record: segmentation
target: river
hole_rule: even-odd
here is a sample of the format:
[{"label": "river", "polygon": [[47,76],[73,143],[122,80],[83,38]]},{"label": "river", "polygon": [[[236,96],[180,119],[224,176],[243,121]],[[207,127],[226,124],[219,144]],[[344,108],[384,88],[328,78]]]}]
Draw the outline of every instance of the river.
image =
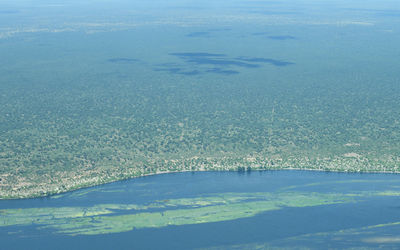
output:
[{"label": "river", "polygon": [[232,172],[193,172],[165,174],[138,178],[80,190],[44,198],[0,201],[0,249],[214,249],[319,248],[394,248],[400,244],[400,199],[400,180],[398,175],[386,174],[355,174],[308,171],[253,171],[244,173]]}]

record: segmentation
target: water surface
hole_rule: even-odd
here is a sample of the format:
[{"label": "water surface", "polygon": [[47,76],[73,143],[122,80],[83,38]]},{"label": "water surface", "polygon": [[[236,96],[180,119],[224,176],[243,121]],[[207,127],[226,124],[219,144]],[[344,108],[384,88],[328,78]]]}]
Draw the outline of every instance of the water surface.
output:
[{"label": "water surface", "polygon": [[114,248],[116,243],[119,249],[199,249],[266,248],[271,247],[340,248],[365,247],[363,248],[394,247],[399,245],[400,219],[398,215],[400,207],[400,180],[397,175],[383,174],[354,174],[296,171],[253,171],[244,173],[232,172],[191,172],[150,176],[109,184],[44,198],[20,200],[5,200],[0,202],[0,241],[4,249],[107,249]]}]

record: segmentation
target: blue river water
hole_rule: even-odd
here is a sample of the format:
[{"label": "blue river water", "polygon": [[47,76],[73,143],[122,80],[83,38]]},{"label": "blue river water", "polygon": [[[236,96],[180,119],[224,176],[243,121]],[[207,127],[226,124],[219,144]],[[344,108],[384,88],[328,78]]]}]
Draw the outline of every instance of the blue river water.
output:
[{"label": "blue river water", "polygon": [[[340,249],[360,247],[373,249],[378,247],[389,248],[400,247],[400,199],[400,179],[398,175],[388,174],[355,174],[300,171],[254,171],[249,173],[227,172],[192,172],[157,175],[127,180],[44,198],[0,201],[0,249],[232,249],[305,248],[318,249],[327,247]],[[65,220],[63,218],[68,208],[86,209],[106,204],[118,204],[119,208],[106,210],[114,212],[109,216],[120,216],[138,213],[142,216],[185,208],[187,218],[201,205],[190,207],[179,204],[174,207],[152,205],[134,210],[122,208],[131,204],[141,205],[195,199],[199,200],[227,194],[231,197],[259,195],[267,204],[283,197],[294,197],[289,199],[295,199],[301,194],[300,200],[309,197],[329,197],[324,195],[335,195],[335,200],[328,200],[323,204],[310,202],[290,204],[284,199],[275,204],[280,208],[271,210],[265,209],[252,215],[221,219],[217,211],[217,218],[202,222],[195,222],[189,219],[182,223],[164,225],[153,222],[139,226],[134,220],[132,230],[124,230],[115,227],[111,224],[105,228],[116,231],[108,232],[98,231],[86,234],[75,228],[81,217],[88,217],[95,221],[98,217],[110,215],[72,215]],[[75,233],[61,229],[58,223],[65,224],[71,223]],[[236,204],[251,204],[245,199],[239,199],[235,205],[225,209],[234,211]],[[88,228],[95,228],[100,222],[94,222]],[[47,213],[53,217],[46,220]],[[67,222],[73,217],[73,221]]]}]

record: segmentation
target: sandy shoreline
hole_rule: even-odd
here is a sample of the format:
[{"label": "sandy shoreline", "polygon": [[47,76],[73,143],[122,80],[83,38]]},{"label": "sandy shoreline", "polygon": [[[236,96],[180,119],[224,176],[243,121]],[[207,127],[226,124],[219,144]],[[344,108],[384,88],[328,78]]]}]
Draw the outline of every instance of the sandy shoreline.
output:
[{"label": "sandy shoreline", "polygon": [[60,192],[49,193],[44,195],[34,194],[30,196],[5,198],[0,197],[0,201],[3,200],[18,200],[23,199],[42,198],[49,197],[54,195],[58,195],[83,189],[95,187],[103,185],[120,181],[124,181],[144,177],[148,177],[158,175],[170,174],[174,173],[197,172],[239,172],[246,173],[254,171],[260,172],[258,171],[310,171],[332,173],[336,173],[359,174],[400,174],[400,171],[352,171],[330,170],[307,168],[301,168],[287,167],[285,168],[258,169],[251,169],[251,171],[243,170],[245,171],[231,170],[212,170],[208,169],[190,170],[163,171],[159,171],[154,173],[148,173],[140,175],[127,178],[123,178],[105,182],[93,185],[83,186],[78,188],[74,188]]}]

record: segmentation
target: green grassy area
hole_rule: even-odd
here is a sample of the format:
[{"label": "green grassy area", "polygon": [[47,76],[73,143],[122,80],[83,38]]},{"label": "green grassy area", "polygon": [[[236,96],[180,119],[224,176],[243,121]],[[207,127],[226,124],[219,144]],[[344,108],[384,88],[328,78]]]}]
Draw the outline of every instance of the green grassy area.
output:
[{"label": "green grassy area", "polygon": [[[390,191],[386,192],[364,192],[340,194],[342,193],[289,192],[267,193],[224,193],[201,197],[185,198],[156,201],[146,204],[102,204],[86,207],[55,207],[12,209],[0,209],[0,227],[19,226],[34,226],[40,229],[51,229],[58,233],[70,235],[91,235],[124,232],[144,228],[153,228],[225,221],[251,217],[261,213],[290,207],[295,208],[336,204],[362,201],[364,197],[393,196],[398,196],[398,192]],[[387,224],[375,226],[382,227]]]},{"label": "green grassy area", "polygon": [[[354,201],[354,197],[337,194],[301,193],[290,192],[286,193],[225,193],[212,196],[194,198],[174,199],[144,205],[130,204],[101,204],[90,207],[70,207],[11,209],[0,210],[1,217],[0,226],[4,227],[11,226],[23,226],[34,225],[40,228],[48,228],[56,230],[56,232],[70,235],[89,234],[87,235],[123,232],[143,228],[155,228],[176,225],[184,225],[224,221],[255,216],[260,213],[287,207],[302,207],[334,204]],[[161,211],[153,212],[148,212],[149,209],[161,209]]]}]

